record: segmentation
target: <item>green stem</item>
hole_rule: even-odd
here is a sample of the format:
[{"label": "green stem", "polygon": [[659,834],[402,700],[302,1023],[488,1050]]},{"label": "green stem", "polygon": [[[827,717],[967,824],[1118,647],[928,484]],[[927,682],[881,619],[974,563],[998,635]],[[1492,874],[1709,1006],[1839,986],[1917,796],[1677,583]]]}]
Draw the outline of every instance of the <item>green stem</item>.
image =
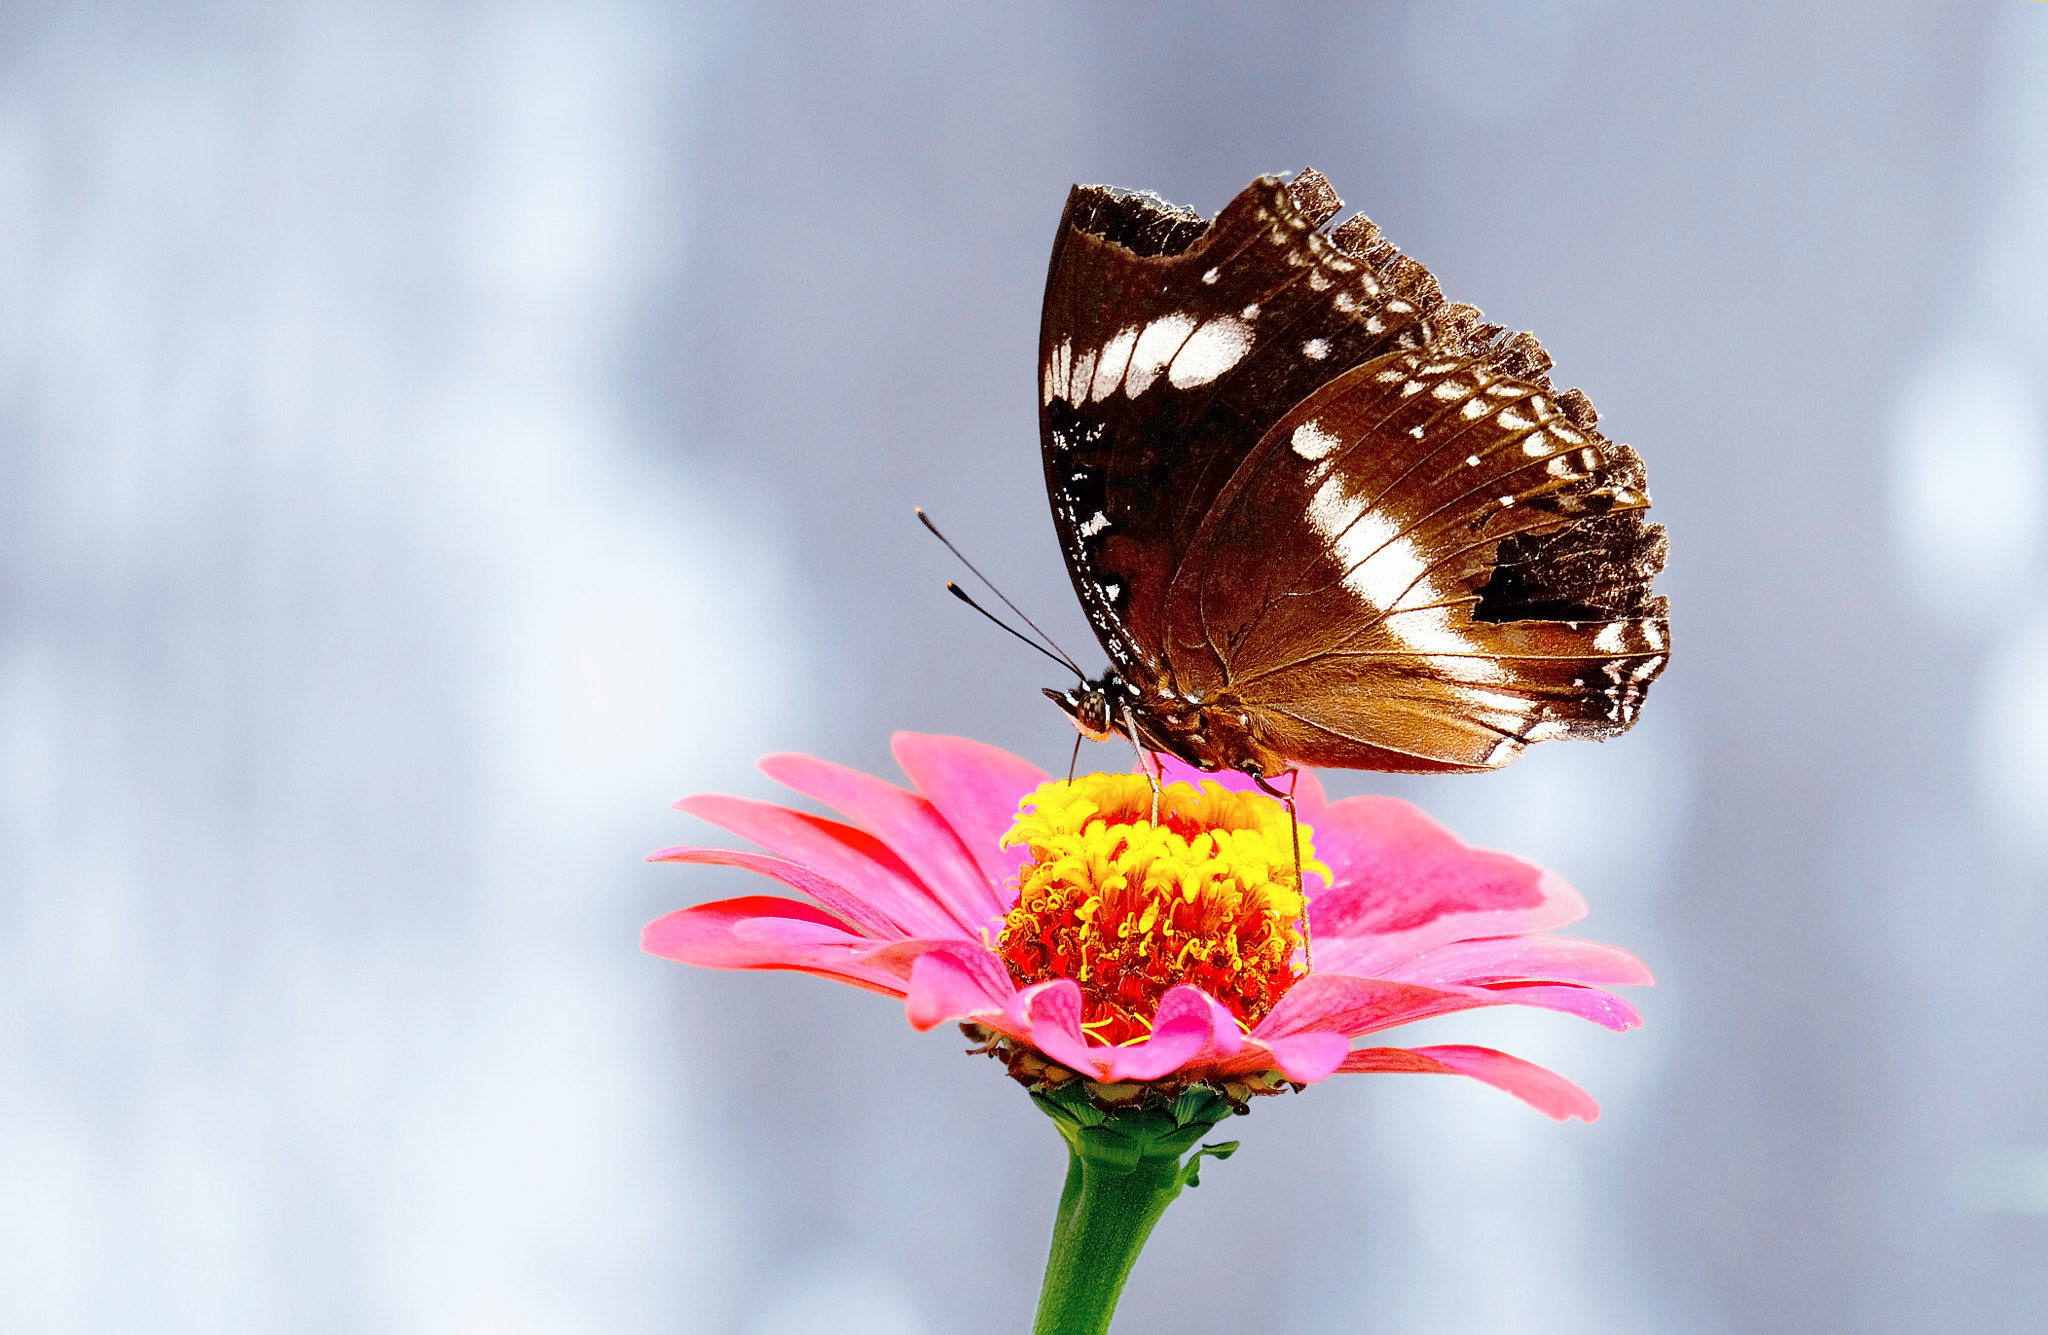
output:
[{"label": "green stem", "polygon": [[1177,1159],[1163,1159],[1123,1173],[1091,1169],[1082,1155],[1071,1154],[1033,1335],[1102,1335],[1107,1331],[1127,1277],[1156,1222],[1181,1189]]},{"label": "green stem", "polygon": [[1069,1166],[1056,1221],[1033,1335],[1105,1335],[1130,1271],[1157,1221],[1185,1186],[1198,1185],[1198,1165],[1205,1155],[1227,1158],[1237,1145],[1205,1146],[1183,1162],[1181,1156],[1230,1109],[1221,1098],[1196,1089],[1171,1106],[1104,1112],[1088,1100],[1078,1081],[1034,1099],[1056,1122],[1070,1149]]}]

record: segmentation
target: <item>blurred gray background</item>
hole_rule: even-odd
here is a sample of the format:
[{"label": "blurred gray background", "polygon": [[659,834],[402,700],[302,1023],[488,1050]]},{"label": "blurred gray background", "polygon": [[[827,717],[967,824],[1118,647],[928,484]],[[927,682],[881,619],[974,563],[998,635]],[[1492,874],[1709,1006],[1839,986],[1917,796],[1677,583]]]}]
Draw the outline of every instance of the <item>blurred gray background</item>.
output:
[{"label": "blurred gray background", "polygon": [[696,973],[637,953],[638,927],[680,904],[766,888],[713,870],[642,866],[646,850],[717,835],[665,807],[690,790],[772,794],[753,756],[802,749],[886,773],[891,729],[968,732],[1058,767],[1072,734],[1037,694],[1047,667],[943,597],[952,566],[909,517],[923,503],[1067,646],[1099,661],[1065,583],[1038,475],[1032,363],[1046,254],[1072,181],[1147,187],[1211,213],[1255,175],[1315,164],[1461,299],[1540,335],[1616,436],[1642,448],[1672,544],[1677,656],[1636,732],[1607,746],[1547,746],[1491,777],[1334,783],[1410,796],[1469,838],[1547,861],[1592,899],[1582,934],[1635,949],[1660,975],[1627,1037],[1551,1014],[1450,1017],[1404,1039],[1501,1044],[1579,1079],[1606,1105],[1598,1125],[1555,1125],[1474,1081],[1340,1077],[1235,1124],[1247,1148],[1169,1212],[1130,1285],[1119,1332],[1551,1333],[2037,1331],[2048,1278],[2048,3],[1479,0],[1309,5],[660,5],[637,0],[210,4],[12,4],[0,18],[0,1319],[8,1332],[417,1332],[456,1335],[1023,1331],[1064,1164],[1055,1133],[996,1069],[881,999],[794,976]]}]

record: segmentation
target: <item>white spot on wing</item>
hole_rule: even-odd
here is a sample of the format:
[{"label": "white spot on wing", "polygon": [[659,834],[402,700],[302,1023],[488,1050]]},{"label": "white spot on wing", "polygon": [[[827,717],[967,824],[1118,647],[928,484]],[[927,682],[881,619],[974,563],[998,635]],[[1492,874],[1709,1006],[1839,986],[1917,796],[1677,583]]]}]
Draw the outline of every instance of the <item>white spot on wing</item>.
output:
[{"label": "white spot on wing", "polygon": [[1217,281],[1220,274],[1220,268],[1212,267],[1203,274],[1200,281],[1205,284],[1213,284]]},{"label": "white spot on wing", "polygon": [[1070,399],[1068,384],[1071,373],[1071,340],[1062,340],[1059,346],[1053,349],[1047,354],[1042,373],[1042,405],[1049,405],[1054,398]]},{"label": "white spot on wing", "polygon": [[1342,446],[1342,441],[1336,436],[1328,432],[1318,422],[1310,421],[1296,428],[1291,437],[1292,450],[1299,456],[1310,461],[1319,461]]},{"label": "white spot on wing", "polygon": [[1079,526],[1079,531],[1083,537],[1092,538],[1111,525],[1102,511],[1098,511],[1088,520]]},{"label": "white spot on wing", "polygon": [[1178,312],[1152,320],[1137,338],[1123,382],[1126,394],[1134,398],[1145,392],[1197,326],[1193,316]]},{"label": "white spot on wing", "polygon": [[1226,316],[1210,320],[1194,331],[1175,356],[1167,371],[1169,381],[1175,388],[1186,389],[1210,383],[1236,366],[1252,349],[1252,332],[1250,326],[1238,319]]},{"label": "white spot on wing", "polygon": [[1070,376],[1068,393],[1064,396],[1069,402],[1078,406],[1086,402],[1097,360],[1097,352],[1091,349],[1084,351],[1075,359]]},{"label": "white spot on wing", "polygon": [[1138,327],[1130,326],[1122,330],[1105,345],[1097,362],[1088,397],[1089,401],[1103,401],[1120,386],[1138,335]]},{"label": "white spot on wing", "polygon": [[1320,338],[1315,338],[1306,341],[1302,346],[1302,351],[1309,359],[1320,360],[1328,355],[1330,345],[1326,339]]},{"label": "white spot on wing", "polygon": [[[1412,652],[1423,654],[1469,655],[1471,644],[1456,624],[1454,608],[1433,605],[1447,601],[1448,590],[1440,587],[1414,537],[1398,533],[1393,518],[1363,507],[1347,490],[1342,475],[1332,475],[1318,489],[1306,509],[1309,522],[1334,551],[1344,570],[1343,583],[1384,617],[1382,626]],[[1503,669],[1492,659],[1462,656],[1445,662],[1446,669],[1465,681],[1500,681]]]}]

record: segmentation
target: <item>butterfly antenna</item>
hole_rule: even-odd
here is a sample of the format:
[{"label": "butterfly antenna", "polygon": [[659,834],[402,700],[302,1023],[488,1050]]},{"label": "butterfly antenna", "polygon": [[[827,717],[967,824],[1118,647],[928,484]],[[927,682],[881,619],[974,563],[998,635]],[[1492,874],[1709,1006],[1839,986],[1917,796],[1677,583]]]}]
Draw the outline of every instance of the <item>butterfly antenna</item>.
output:
[{"label": "butterfly antenna", "polygon": [[993,615],[980,605],[955,583],[949,581],[945,587],[951,594],[994,624],[1036,651],[1064,667],[1071,669],[1073,665]]},{"label": "butterfly antenna", "polygon": [[[988,579],[937,527],[921,507],[914,507],[917,518],[948,550],[1014,614],[1049,646],[1050,650],[1034,644],[1043,653],[1054,658],[1085,681],[1086,675],[1071,657]],[[955,586],[948,584],[955,594],[985,616],[1027,643],[1033,643],[1021,634],[982,609]]]}]

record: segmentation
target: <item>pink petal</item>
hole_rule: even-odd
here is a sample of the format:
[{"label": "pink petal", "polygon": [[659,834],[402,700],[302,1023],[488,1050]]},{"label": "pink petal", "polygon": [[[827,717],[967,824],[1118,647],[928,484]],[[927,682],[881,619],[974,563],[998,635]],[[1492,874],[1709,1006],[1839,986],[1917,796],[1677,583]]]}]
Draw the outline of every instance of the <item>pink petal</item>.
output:
[{"label": "pink petal", "polygon": [[1106,1081],[1110,1049],[1089,1044],[1080,1026],[1083,1011],[1081,992],[1072,979],[1058,979],[1018,992],[1005,1006],[1006,1030],[1019,1035],[1046,1056],[1096,1081]]},{"label": "pink petal", "polygon": [[1236,1055],[1247,1043],[1247,1035],[1237,1018],[1229,1009],[1197,988],[1183,985],[1206,1003],[1208,1016],[1209,1043],[1202,1055],[1207,1058],[1227,1058]]},{"label": "pink petal", "polygon": [[[1203,780],[1214,780],[1233,793],[1255,789],[1255,784],[1249,776],[1233,771],[1204,771],[1171,755],[1153,753],[1152,759],[1158,766],[1162,784],[1186,783],[1198,787]],[[1143,772],[1144,766],[1138,765],[1138,772]]]},{"label": "pink petal", "polygon": [[676,802],[675,807],[735,833],[786,859],[804,864],[870,907],[864,918],[852,918],[880,936],[963,936],[967,935],[895,852],[874,836],[853,826],[771,804],[717,795],[698,795]]},{"label": "pink petal", "polygon": [[[1312,824],[1327,808],[1329,804],[1325,790],[1317,774],[1313,770],[1301,769],[1294,790],[1298,814],[1303,821]],[[1276,780],[1275,786],[1287,790],[1287,780]]]},{"label": "pink petal", "polygon": [[1438,945],[1469,938],[1503,936],[1552,929],[1585,915],[1584,900],[1563,879],[1527,861],[1503,853],[1471,848],[1408,803],[1385,797],[1355,797],[1329,804],[1314,827],[1316,855],[1334,870],[1336,885],[1313,899],[1311,915],[1317,969],[1372,976]]},{"label": "pink petal", "polygon": [[1480,998],[1485,1005],[1515,1004],[1553,1010],[1578,1016],[1618,1032],[1640,1027],[1643,1021],[1636,1009],[1627,1001],[1598,989],[1566,985],[1524,984],[1503,985],[1450,989]]},{"label": "pink petal", "polygon": [[1336,1071],[1349,1050],[1349,1039],[1342,1034],[1331,1032],[1304,1032],[1277,1038],[1265,1038],[1257,1040],[1272,1052],[1274,1067],[1289,1079],[1304,1084],[1319,1082]]},{"label": "pink petal", "polygon": [[643,951],[703,967],[734,969],[782,969],[816,974],[899,998],[905,994],[894,978],[866,964],[861,957],[874,950],[874,943],[847,930],[847,925],[823,910],[795,900],[772,896],[752,896],[697,906],[666,915],[643,929]]},{"label": "pink petal", "polygon": [[1152,1032],[1143,1042],[1097,1050],[1107,1057],[1110,1080],[1156,1080],[1192,1062],[1201,1054],[1241,1048],[1243,1037],[1231,1012],[1196,987],[1181,984],[1167,991],[1154,1014]]},{"label": "pink petal", "polygon": [[1464,1074],[1509,1093],[1556,1120],[1562,1121],[1574,1117],[1589,1123],[1598,1119],[1600,1107],[1590,1095],[1568,1080],[1540,1066],[1492,1049],[1463,1045],[1443,1045],[1413,1049],[1369,1048],[1352,1051],[1338,1069],[1344,1072],[1398,1072]]},{"label": "pink petal", "polygon": [[1331,1074],[1349,1047],[1349,1040],[1333,1031],[1310,1031],[1268,1040],[1255,1035],[1246,1038],[1240,1050],[1233,1056],[1203,1060],[1196,1062],[1209,1077],[1225,1079],[1256,1072],[1279,1071],[1290,1079],[1305,1084],[1317,1082]]},{"label": "pink petal", "polygon": [[1625,951],[1599,943],[1549,936],[1522,936],[1456,942],[1433,949],[1417,958],[1383,972],[1380,976],[1431,985],[1488,984],[1511,981],[1545,981],[1604,987],[1653,984],[1654,979],[1640,961]]},{"label": "pink petal", "polygon": [[999,1015],[1016,989],[1000,966],[987,952],[955,948],[936,948],[920,955],[911,967],[906,1009],[911,1026],[924,1032],[946,1022]]},{"label": "pink petal", "polygon": [[[1215,781],[1231,792],[1262,791],[1250,776],[1234,771],[1203,771],[1173,756],[1160,754],[1155,757],[1160,766],[1163,784],[1186,783],[1198,787],[1202,781]],[[1307,824],[1327,806],[1325,791],[1314,771],[1304,768],[1295,772],[1295,776],[1284,776],[1268,781],[1283,794],[1289,792],[1292,784],[1300,819]]]},{"label": "pink petal", "polygon": [[1318,1031],[1340,1033],[1353,1037],[1467,1009],[1516,1004],[1571,1013],[1620,1032],[1641,1025],[1640,1016],[1628,1002],[1598,989],[1566,985],[1518,984],[1428,987],[1409,982],[1317,972],[1297,983],[1253,1031],[1253,1037],[1266,1040],[1298,1032]]},{"label": "pink petal", "polygon": [[873,945],[861,962],[906,983],[910,979],[915,963],[925,955],[935,952],[951,952],[959,954],[963,959],[973,956],[985,956],[989,953],[978,944],[964,941],[956,937],[943,938],[914,938]]},{"label": "pink petal", "polygon": [[945,907],[966,936],[1004,912],[998,889],[967,851],[956,833],[928,800],[858,771],[803,755],[784,753],[762,758],[758,767],[772,778],[841,812],[889,846]]},{"label": "pink petal", "polygon": [[648,856],[647,860],[690,864],[734,866],[772,877],[813,899],[872,938],[888,939],[902,935],[900,928],[864,900],[804,865],[782,858],[736,850],[682,846],[661,850]]},{"label": "pink petal", "polygon": [[1396,981],[1317,972],[1299,980],[1253,1030],[1253,1037],[1268,1042],[1299,1032],[1324,1031],[1351,1037],[1433,1015],[1488,1004],[1463,992],[1452,992]]},{"label": "pink petal", "polygon": [[1021,847],[1003,850],[1001,840],[1015,822],[1020,800],[1048,778],[1038,767],[995,747],[963,738],[897,732],[892,739],[892,752],[908,777],[957,834],[990,883],[1003,887],[1014,877],[1029,851]]}]

